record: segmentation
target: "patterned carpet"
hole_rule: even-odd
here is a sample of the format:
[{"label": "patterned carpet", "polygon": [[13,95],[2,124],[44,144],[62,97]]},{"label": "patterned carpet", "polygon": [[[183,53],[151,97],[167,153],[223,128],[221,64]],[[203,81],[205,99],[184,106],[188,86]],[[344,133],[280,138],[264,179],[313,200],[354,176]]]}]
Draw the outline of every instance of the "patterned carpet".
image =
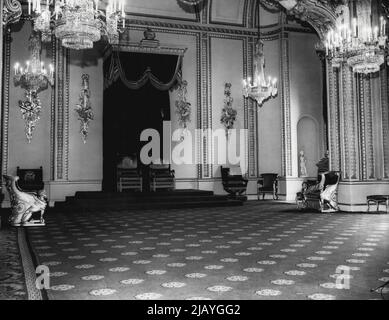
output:
[{"label": "patterned carpet", "polygon": [[2,229],[0,232],[0,300],[24,300],[27,295],[24,283],[23,269],[21,264],[17,242],[16,229]]},{"label": "patterned carpet", "polygon": [[[119,212],[91,215],[47,215],[47,227],[28,230],[30,242],[40,263],[49,266],[51,274],[51,289],[47,291],[50,299],[227,299],[379,299],[381,295],[368,291],[389,280],[389,214],[340,214],[300,213],[294,210],[294,205],[268,202],[249,202],[242,207],[201,209]],[[350,287],[341,289],[336,286],[337,267],[348,266],[351,273],[342,279],[350,281]]]}]

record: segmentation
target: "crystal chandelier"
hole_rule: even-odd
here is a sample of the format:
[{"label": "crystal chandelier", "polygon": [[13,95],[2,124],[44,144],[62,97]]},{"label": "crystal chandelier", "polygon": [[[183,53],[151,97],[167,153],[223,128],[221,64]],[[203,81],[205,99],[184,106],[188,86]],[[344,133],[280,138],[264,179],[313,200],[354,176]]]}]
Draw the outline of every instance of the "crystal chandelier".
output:
[{"label": "crystal chandelier", "polygon": [[326,54],[329,59],[333,61],[334,65],[338,65],[342,62],[346,62],[351,67],[355,73],[367,74],[376,72],[380,70],[380,66],[385,62],[385,53],[387,37],[386,32],[386,20],[381,16],[378,27],[378,21],[374,26],[371,16],[371,5],[369,1],[355,1],[357,16],[352,18],[348,7],[343,13],[342,20],[339,22],[335,30],[331,29],[327,34],[327,37],[325,42]]},{"label": "crystal chandelier", "polygon": [[45,67],[44,64],[41,60],[41,39],[38,33],[34,32],[30,37],[29,42],[29,49],[31,56],[31,60],[26,61],[24,68],[17,62],[14,67],[14,80],[15,86],[19,86],[27,91],[25,93],[27,100],[25,101],[19,101],[19,106],[22,113],[22,116],[25,122],[25,132],[28,142],[30,143],[32,138],[32,134],[37,122],[40,118],[41,104],[37,93],[47,89],[49,85],[54,86],[54,68],[51,64],[48,71]]},{"label": "crystal chandelier", "polygon": [[100,40],[101,36],[107,36],[109,43],[117,43],[119,39],[119,33],[123,31],[125,27],[125,21],[124,0],[108,0],[108,4],[106,8],[105,13],[99,9],[99,0],[47,0],[45,6],[41,5],[40,0],[28,0],[28,14],[33,16],[34,24],[34,30],[41,32],[44,41],[49,41],[53,32],[57,38],[61,40],[63,46],[67,48],[76,50],[89,49],[93,47],[93,43]]},{"label": "crystal chandelier", "polygon": [[259,9],[260,5],[258,2],[258,38],[255,45],[255,50],[253,59],[254,63],[254,77],[253,82],[250,77],[243,80],[243,94],[245,98],[250,98],[256,101],[259,107],[261,107],[265,101],[271,98],[276,96],[278,92],[277,85],[277,79],[270,77],[266,78],[265,73],[265,60],[263,48],[264,43],[260,38],[260,13]]}]

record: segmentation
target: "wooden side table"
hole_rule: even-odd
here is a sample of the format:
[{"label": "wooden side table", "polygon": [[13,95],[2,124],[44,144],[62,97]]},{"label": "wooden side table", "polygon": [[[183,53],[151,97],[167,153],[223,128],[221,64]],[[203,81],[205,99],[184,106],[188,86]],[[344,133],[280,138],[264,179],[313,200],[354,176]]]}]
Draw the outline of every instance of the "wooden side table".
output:
[{"label": "wooden side table", "polygon": [[377,206],[377,210],[375,211],[379,211],[379,208],[380,204],[385,204],[386,208],[386,213],[389,213],[389,195],[369,195],[371,196],[367,196],[367,202],[368,208],[367,212],[370,212],[370,205],[373,204]]}]

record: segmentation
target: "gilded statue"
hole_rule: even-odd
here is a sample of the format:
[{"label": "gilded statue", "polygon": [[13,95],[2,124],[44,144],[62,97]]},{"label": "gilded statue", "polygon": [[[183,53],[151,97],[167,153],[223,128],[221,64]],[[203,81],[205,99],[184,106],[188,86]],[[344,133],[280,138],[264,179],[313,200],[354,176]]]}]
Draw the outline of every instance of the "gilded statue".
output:
[{"label": "gilded statue", "polygon": [[[41,190],[35,193],[33,192],[25,192],[20,189],[17,184],[19,177],[15,176],[2,175],[5,181],[6,187],[10,197],[11,207],[12,212],[9,221],[12,226],[21,226],[25,227],[32,226],[44,226],[45,222],[43,217],[47,204],[47,197],[45,191]],[[33,220],[32,215],[36,212],[40,212],[40,220]]]}]

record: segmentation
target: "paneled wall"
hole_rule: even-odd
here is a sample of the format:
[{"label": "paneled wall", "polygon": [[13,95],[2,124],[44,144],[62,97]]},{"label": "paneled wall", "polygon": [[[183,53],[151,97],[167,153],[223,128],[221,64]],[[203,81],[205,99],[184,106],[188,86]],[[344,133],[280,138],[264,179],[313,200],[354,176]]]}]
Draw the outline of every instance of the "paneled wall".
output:
[{"label": "paneled wall", "polygon": [[[262,8],[261,20],[266,60],[265,70],[268,75],[279,79],[279,95],[265,103],[260,109],[242,96],[242,78],[252,75],[252,52],[257,33],[254,24],[254,1],[231,1],[230,10],[222,10],[226,0],[213,0],[199,13],[186,11],[179,7],[175,0],[164,1],[165,6],[160,5],[161,1],[133,1],[128,9],[132,14],[128,16],[131,42],[141,41],[145,27],[150,25],[156,32],[158,40],[163,44],[187,47],[183,67],[183,78],[188,81],[188,100],[192,106],[192,115],[189,129],[222,129],[220,119],[224,96],[224,83],[232,83],[233,106],[238,112],[235,129],[248,129],[244,157],[248,165],[249,188],[248,193],[250,197],[256,198],[256,179],[260,173],[275,172],[284,177],[298,178],[298,147],[293,147],[297,139],[297,124],[301,117],[309,115],[314,118],[320,129],[320,142],[323,136],[321,67],[313,47],[318,39],[309,29],[298,27],[288,28],[283,14]],[[102,177],[102,155],[103,79],[101,51],[96,49],[80,52],[65,50],[53,41],[43,53],[43,59],[56,65],[57,78],[56,87],[40,94],[43,107],[41,119],[35,131],[31,144],[27,144],[23,130],[23,122],[16,102],[23,97],[23,90],[14,87],[11,76],[5,86],[4,127],[2,158],[4,173],[15,174],[16,167],[43,167],[46,186],[51,203],[83,190],[100,190]],[[177,188],[195,188],[213,190],[217,193],[223,193],[220,176],[220,168],[216,165],[173,165],[176,172]],[[83,72],[90,75],[91,99],[95,117],[90,126],[90,132],[85,145],[79,133],[79,125],[74,108],[78,101]],[[14,62],[28,59],[27,41],[30,33],[30,23],[21,23],[13,28],[11,35],[13,40],[7,44],[6,68],[11,71]],[[211,157],[213,141],[209,139],[203,144],[194,144],[193,148],[200,149],[197,160],[205,161]],[[175,106],[176,92],[171,92],[171,114],[173,130],[178,128]],[[295,192],[284,185],[282,193],[286,196]],[[320,153],[324,149],[320,143]]]},{"label": "paneled wall", "polygon": [[339,187],[339,200],[342,211],[365,211],[367,207],[366,202],[366,196],[374,194],[389,194],[389,179],[388,170],[389,159],[388,155],[389,151],[388,136],[389,129],[388,104],[388,68],[386,64],[381,67],[381,71],[373,74],[365,75],[354,74],[349,66],[344,63],[339,66],[335,66],[328,62],[327,74],[329,86],[329,114],[330,124],[329,128],[331,152],[331,168],[342,172],[342,181]]}]

